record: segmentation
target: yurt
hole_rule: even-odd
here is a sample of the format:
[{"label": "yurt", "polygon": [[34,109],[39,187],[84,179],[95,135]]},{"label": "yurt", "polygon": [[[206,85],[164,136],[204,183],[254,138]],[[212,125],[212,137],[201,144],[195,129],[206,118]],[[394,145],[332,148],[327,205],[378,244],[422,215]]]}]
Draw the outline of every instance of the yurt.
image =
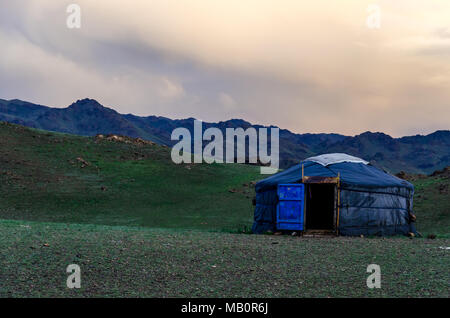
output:
[{"label": "yurt", "polygon": [[411,222],[413,218],[413,213],[412,209],[414,188],[412,184],[396,177],[374,166],[362,159],[345,154],[333,153],[309,158],[294,166],[259,182],[255,186],[256,194],[253,233],[262,233],[280,231],[296,231],[300,232],[321,231],[346,236],[378,236],[414,233],[415,229]]}]

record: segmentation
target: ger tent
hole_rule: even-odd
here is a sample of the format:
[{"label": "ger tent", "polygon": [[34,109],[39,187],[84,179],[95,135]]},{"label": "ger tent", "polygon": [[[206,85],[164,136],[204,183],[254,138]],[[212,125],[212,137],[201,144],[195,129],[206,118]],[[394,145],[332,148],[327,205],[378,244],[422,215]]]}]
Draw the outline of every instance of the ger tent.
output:
[{"label": "ger tent", "polygon": [[277,222],[281,210],[279,192],[284,189],[293,189],[297,186],[300,190],[297,205],[290,205],[287,218],[295,219],[300,230],[328,230],[341,235],[351,236],[362,235],[386,235],[407,234],[415,231],[410,222],[410,217],[412,210],[414,188],[412,184],[385,172],[371,165],[362,159],[345,154],[334,153],[308,158],[301,163],[261,181],[256,184],[256,204],[254,218],[253,233],[261,233],[278,230],[281,223]]}]

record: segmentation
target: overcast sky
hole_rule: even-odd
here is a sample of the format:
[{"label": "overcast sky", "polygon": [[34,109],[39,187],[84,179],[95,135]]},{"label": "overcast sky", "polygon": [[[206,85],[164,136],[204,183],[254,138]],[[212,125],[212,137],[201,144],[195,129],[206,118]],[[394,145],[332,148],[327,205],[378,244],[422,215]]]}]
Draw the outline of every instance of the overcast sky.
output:
[{"label": "overcast sky", "polygon": [[[450,129],[450,0],[322,0],[310,1],[288,0],[129,0],[0,0],[0,99],[20,99],[55,107],[66,107],[78,99],[89,97],[120,112],[141,115],[159,115],[174,118],[194,117],[207,121],[216,121],[238,118],[261,124],[271,124],[297,132],[335,132],[352,135],[367,131],[380,131],[396,136],[430,133],[438,129]],[[81,6],[81,29],[68,29],[66,8],[72,2]],[[370,3],[378,4],[381,10],[381,27],[373,30],[366,25]]]}]

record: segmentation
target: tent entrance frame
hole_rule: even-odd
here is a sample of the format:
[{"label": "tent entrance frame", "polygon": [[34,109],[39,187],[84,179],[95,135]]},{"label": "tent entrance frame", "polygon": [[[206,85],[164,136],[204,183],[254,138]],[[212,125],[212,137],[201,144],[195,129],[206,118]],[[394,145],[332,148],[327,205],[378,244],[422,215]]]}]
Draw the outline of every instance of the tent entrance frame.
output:
[{"label": "tent entrance frame", "polygon": [[[339,235],[339,224],[340,190],[340,174],[336,177],[328,177],[308,176],[304,176],[304,171],[302,165],[302,177],[301,181],[305,186],[305,197],[304,199],[305,205],[303,217],[304,217],[304,234],[332,234]],[[332,228],[320,229],[308,228],[308,219],[307,221],[309,210],[309,200],[307,196],[311,189],[310,187],[315,185],[328,185],[333,186],[334,184],[333,191],[333,213]]]}]

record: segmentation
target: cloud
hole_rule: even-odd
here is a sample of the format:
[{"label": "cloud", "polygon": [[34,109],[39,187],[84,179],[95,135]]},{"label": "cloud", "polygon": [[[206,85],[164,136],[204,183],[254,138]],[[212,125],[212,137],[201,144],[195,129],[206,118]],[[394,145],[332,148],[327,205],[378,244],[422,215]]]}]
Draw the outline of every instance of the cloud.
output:
[{"label": "cloud", "polygon": [[252,122],[277,125],[298,132],[335,132],[354,134],[369,130],[382,131],[395,135],[430,132],[436,129],[448,129],[450,123],[449,90],[450,68],[448,59],[450,2],[443,0],[428,2],[418,0],[378,1],[382,12],[381,30],[371,30],[366,27],[367,7],[372,1],[363,0],[302,2],[295,0],[224,0],[136,0],[125,3],[118,0],[77,0],[82,10],[82,29],[68,29],[65,24],[66,8],[73,1],[33,0],[18,0],[3,4],[0,13],[0,40],[2,44],[0,59],[0,98],[19,98],[62,107],[79,98],[91,97],[124,113],[132,112],[141,115],[155,114],[178,118],[195,117],[210,121],[241,117]]}]

